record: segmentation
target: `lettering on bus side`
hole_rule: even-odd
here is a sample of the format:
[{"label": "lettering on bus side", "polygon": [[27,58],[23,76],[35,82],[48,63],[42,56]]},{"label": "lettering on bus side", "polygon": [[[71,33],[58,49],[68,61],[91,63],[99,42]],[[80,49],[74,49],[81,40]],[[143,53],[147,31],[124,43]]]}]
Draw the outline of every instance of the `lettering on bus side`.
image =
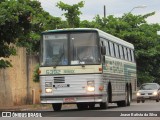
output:
[{"label": "lettering on bus side", "polygon": [[110,72],[117,73],[123,73],[123,67],[124,69],[123,64],[123,63],[119,61],[110,60],[106,60],[106,64],[107,65],[103,66],[104,70],[106,70]]},{"label": "lettering on bus side", "polygon": [[46,74],[60,74],[61,72],[61,70],[46,70]]},{"label": "lettering on bus side", "polygon": [[73,70],[64,70],[64,73],[67,74],[72,74],[76,72]]}]

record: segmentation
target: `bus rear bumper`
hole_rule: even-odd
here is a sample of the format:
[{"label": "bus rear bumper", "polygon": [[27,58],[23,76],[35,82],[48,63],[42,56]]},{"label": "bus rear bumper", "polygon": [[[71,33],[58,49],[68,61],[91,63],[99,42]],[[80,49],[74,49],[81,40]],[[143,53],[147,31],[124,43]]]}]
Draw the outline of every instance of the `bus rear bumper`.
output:
[{"label": "bus rear bumper", "polygon": [[70,96],[40,96],[41,102],[42,103],[59,103],[68,104],[84,102],[94,102],[99,103],[105,101],[106,96],[105,98],[104,95],[100,94],[102,95],[84,95]]}]

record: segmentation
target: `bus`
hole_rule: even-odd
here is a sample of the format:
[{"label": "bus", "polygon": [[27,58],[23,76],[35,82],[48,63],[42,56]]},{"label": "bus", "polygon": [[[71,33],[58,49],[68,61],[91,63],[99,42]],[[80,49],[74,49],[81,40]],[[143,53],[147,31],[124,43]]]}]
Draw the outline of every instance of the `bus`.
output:
[{"label": "bus", "polygon": [[57,111],[61,110],[63,104],[76,104],[78,109],[82,110],[87,109],[93,109],[97,103],[101,109],[105,109],[108,107],[108,103],[115,103],[119,106],[130,106],[131,101],[133,97],[136,93],[137,82],[136,71],[136,65],[134,57],[134,45],[114,36],[104,32],[98,29],[88,28],[69,28],[67,29],[62,29],[50,30],[42,32],[41,47],[39,74],[41,92],[40,96],[40,100],[42,104],[52,104],[53,110]]}]

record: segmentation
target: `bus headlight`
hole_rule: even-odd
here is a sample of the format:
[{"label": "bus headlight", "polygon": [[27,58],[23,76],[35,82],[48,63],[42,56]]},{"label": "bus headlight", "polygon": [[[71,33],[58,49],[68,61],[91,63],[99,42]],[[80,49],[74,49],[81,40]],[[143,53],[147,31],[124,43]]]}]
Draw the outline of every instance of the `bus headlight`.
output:
[{"label": "bus headlight", "polygon": [[52,93],[52,88],[45,88],[45,92],[48,93]]},{"label": "bus headlight", "polygon": [[89,92],[93,92],[95,89],[94,85],[94,81],[87,81],[87,89]]},{"label": "bus headlight", "polygon": [[156,96],[158,94],[157,91],[154,91],[153,94],[154,95]]},{"label": "bus headlight", "polygon": [[92,86],[88,86],[87,89],[89,92],[92,92],[96,89]]},{"label": "bus headlight", "polygon": [[52,82],[45,82],[45,87],[52,87]]}]

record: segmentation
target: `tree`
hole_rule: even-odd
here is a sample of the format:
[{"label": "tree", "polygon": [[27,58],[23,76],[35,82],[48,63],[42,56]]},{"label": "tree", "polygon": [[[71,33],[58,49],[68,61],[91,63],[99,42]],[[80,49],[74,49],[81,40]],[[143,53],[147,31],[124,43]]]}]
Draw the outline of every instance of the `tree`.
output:
[{"label": "tree", "polygon": [[148,24],[145,19],[150,16],[154,15],[154,11],[153,13],[149,13],[145,15],[134,15],[130,13],[126,14],[125,14],[121,17],[117,18],[111,15],[105,18],[101,18],[98,14],[94,19],[94,20],[90,22],[88,21],[82,21],[79,26],[86,27],[93,27],[98,28],[104,31],[120,38],[133,44],[135,48],[135,53],[136,61],[137,65],[138,83],[151,82],[155,81],[158,82],[160,81],[160,61],[159,63],[160,57],[160,36],[157,35],[157,31],[160,29],[160,25],[158,24]]},{"label": "tree", "polygon": [[29,54],[39,51],[39,47],[40,35],[42,31],[50,29],[63,28],[67,26],[65,21],[62,21],[61,18],[51,16],[49,13],[44,11],[41,6],[40,2],[39,2],[35,0],[1,0],[0,3],[0,39],[0,58],[4,59],[0,59],[0,68],[10,67],[11,63],[8,61],[3,58],[8,58],[10,55],[14,55],[16,54],[15,45],[26,47]]},{"label": "tree", "polygon": [[[29,30],[30,22],[28,18],[30,17],[30,13],[33,12],[31,7],[29,6],[25,6],[25,4],[21,4],[22,0],[17,0],[20,2],[18,2],[14,0],[9,0],[11,1],[5,0],[7,1],[1,1],[0,6],[0,15],[1,19],[0,20],[0,49],[1,49],[0,53],[0,57],[7,58],[11,55],[15,55],[16,53],[16,51],[13,45],[14,44],[22,38],[27,37],[28,34],[27,34]],[[3,68],[11,66],[10,62],[4,59],[1,59],[0,62],[0,68]]]},{"label": "tree", "polygon": [[69,5],[64,3],[60,1],[60,2],[57,3],[57,7],[65,11],[67,11],[67,12],[63,14],[66,18],[68,22],[70,28],[71,27],[79,27],[80,20],[79,15],[82,14],[80,10],[78,10],[84,6],[84,2],[82,1],[78,3],[73,5]]},{"label": "tree", "polygon": [[144,15],[141,15],[135,16],[131,14],[128,14],[122,17],[122,19],[120,19],[122,22],[122,28],[124,28],[123,25],[123,23],[126,27],[125,29],[121,29],[118,32],[119,35],[118,36],[125,40],[134,44],[135,48],[135,54],[136,58],[137,66],[138,79],[139,83],[150,82],[157,81],[158,78],[159,80],[159,66],[160,64],[156,61],[160,58],[158,57],[160,53],[157,49],[157,48],[159,45],[159,40],[160,40],[157,34],[157,32],[160,28],[159,24],[148,24],[145,19],[150,16],[155,14],[153,13],[155,12]]},{"label": "tree", "polygon": [[39,52],[39,48],[40,42],[41,32],[47,30],[52,29],[63,28],[67,27],[67,26],[66,22],[61,20],[61,18],[57,17],[55,17],[51,16],[48,12],[44,11],[41,6],[41,3],[36,0],[35,1],[27,0],[21,0],[22,4],[23,4],[32,8],[32,12],[29,18],[30,22],[30,24],[28,34],[28,39],[22,38],[22,40],[17,42],[18,45],[21,46],[26,47],[27,49],[27,53],[30,54],[38,53]]}]

